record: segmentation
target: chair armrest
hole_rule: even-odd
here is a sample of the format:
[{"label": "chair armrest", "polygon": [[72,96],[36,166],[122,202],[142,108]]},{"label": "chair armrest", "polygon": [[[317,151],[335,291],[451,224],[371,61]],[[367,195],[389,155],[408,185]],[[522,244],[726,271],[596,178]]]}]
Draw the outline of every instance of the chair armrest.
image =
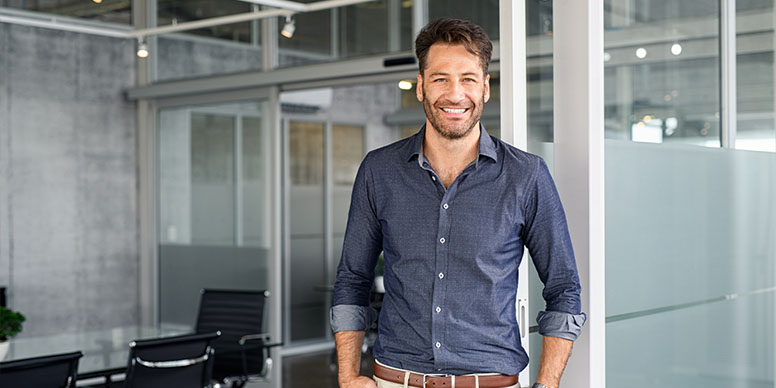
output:
[{"label": "chair armrest", "polygon": [[269,333],[259,333],[255,334],[252,334],[244,335],[240,338],[238,342],[240,345],[244,345],[249,342],[257,340],[261,340],[265,342],[269,341],[270,337]]},{"label": "chair armrest", "polygon": [[163,361],[148,361],[144,360],[139,357],[134,357],[132,361],[137,363],[145,367],[157,369],[176,368],[189,366],[201,363],[207,361],[212,353],[212,348],[208,347],[208,348],[202,356],[196,358],[188,359],[175,360]]}]

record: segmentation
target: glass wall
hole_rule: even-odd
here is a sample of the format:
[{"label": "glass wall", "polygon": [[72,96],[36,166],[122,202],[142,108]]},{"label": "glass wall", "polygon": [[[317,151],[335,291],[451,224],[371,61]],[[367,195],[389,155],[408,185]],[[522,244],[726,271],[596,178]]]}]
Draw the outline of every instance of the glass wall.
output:
[{"label": "glass wall", "polygon": [[606,0],[604,18],[605,30],[605,86],[606,90],[605,109],[605,138],[629,140],[638,142],[695,144],[712,147],[720,147],[719,0],[702,0],[687,2],[656,0],[650,1]]},{"label": "glass wall", "polygon": [[[150,54],[155,56],[157,65],[156,80],[163,81],[212,75],[234,73],[261,69],[262,61],[260,45],[260,20],[217,26],[171,34],[165,34],[156,38],[157,48]],[[157,0],[157,25],[162,26],[236,14],[246,13],[258,8],[248,2],[233,0],[220,0],[216,2],[205,0],[182,1],[178,0]]]},{"label": "glass wall", "polygon": [[[293,18],[296,29],[291,38],[279,36],[279,65],[283,67],[338,60],[360,56],[412,50],[412,1],[382,0],[315,12],[295,14]],[[305,0],[299,2],[310,3],[314,0]],[[284,24],[281,20],[280,27]]]},{"label": "glass wall", "polygon": [[396,83],[315,89],[281,93],[282,115],[288,138],[288,218],[290,233],[286,267],[290,269],[289,295],[287,305],[287,339],[292,345],[332,339],[328,324],[332,289],[341,253],[352,187],[358,168],[367,151],[399,139],[399,128],[384,123],[384,117],[398,110],[399,90]]},{"label": "glass wall", "polygon": [[[773,387],[776,302],[776,204],[776,156],[772,153],[720,149],[720,101],[719,2],[715,0],[689,2],[605,0],[605,64],[606,140],[605,146],[607,387]],[[776,140],[773,130],[773,92],[772,1],[742,1],[737,3],[738,49],[737,71],[739,148],[767,150]]]},{"label": "glass wall", "polygon": [[289,121],[289,186],[290,264],[291,277],[290,304],[290,341],[323,338],[327,336],[327,327],[323,319],[326,315],[326,296],[324,291],[328,283],[326,268],[325,209],[324,162],[324,135],[326,124],[321,122],[297,121]]},{"label": "glass wall", "polygon": [[491,40],[497,41],[499,38],[499,0],[482,0],[478,1],[458,0],[428,0],[429,20],[433,20],[443,17],[448,17],[459,18],[469,20],[483,27]]},{"label": "glass wall", "polygon": [[201,288],[264,290],[268,288],[268,274],[271,231],[270,227],[272,203],[270,184],[270,166],[271,144],[265,102],[245,102],[227,104],[177,107],[159,110],[158,118],[159,169],[158,174],[159,218],[158,222],[160,295],[160,317],[162,323],[194,325]]}]

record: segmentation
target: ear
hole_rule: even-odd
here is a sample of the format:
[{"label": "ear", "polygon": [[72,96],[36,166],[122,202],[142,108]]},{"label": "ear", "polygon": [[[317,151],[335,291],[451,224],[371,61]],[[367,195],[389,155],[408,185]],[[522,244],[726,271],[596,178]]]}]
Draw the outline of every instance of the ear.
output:
[{"label": "ear", "polygon": [[423,78],[422,76],[419,72],[417,75],[416,92],[416,96],[418,100],[418,101],[423,102]]},{"label": "ear", "polygon": [[484,102],[488,102],[490,98],[490,87],[489,82],[490,78],[490,74],[487,74],[485,78],[484,85],[485,89],[484,92]]}]

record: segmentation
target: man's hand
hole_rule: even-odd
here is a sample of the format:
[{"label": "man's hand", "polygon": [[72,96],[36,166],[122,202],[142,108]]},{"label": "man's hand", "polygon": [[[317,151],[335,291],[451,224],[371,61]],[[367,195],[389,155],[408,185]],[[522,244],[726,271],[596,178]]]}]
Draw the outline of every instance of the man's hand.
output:
[{"label": "man's hand", "polygon": [[573,341],[561,338],[555,337],[544,336],[540,365],[537,382],[545,385],[550,388],[558,388],[562,374],[564,370],[572,349]]},{"label": "man's hand", "polygon": [[361,346],[365,335],[365,331],[344,331],[335,333],[335,338],[338,360],[338,381],[341,388],[376,388],[376,383],[371,379],[360,374]]},{"label": "man's hand", "polygon": [[363,376],[356,376],[356,377],[347,381],[342,381],[341,378],[339,384],[341,388],[376,388],[377,386],[374,380],[370,378]]}]

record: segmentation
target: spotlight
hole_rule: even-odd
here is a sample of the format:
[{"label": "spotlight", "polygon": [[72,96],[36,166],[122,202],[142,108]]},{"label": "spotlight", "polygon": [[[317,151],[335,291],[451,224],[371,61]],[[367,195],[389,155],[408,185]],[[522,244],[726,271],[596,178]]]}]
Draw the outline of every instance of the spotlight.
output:
[{"label": "spotlight", "polygon": [[641,47],[636,50],[636,56],[640,59],[642,59],[646,57],[647,55],[647,51],[645,48],[641,48]]},{"label": "spotlight", "polygon": [[413,85],[412,86],[412,82],[407,80],[402,80],[398,82],[398,87],[402,90],[411,90]]},{"label": "spotlight", "polygon": [[100,4],[104,1],[102,0],[92,0],[93,2],[97,4]]},{"label": "spotlight", "polygon": [[295,31],[295,22],[293,18],[289,16],[286,17],[286,22],[284,26],[281,31],[281,35],[287,38],[292,38]]},{"label": "spotlight", "polygon": [[611,54],[608,52],[604,52],[603,57],[604,62],[608,62],[611,58]]},{"label": "spotlight", "polygon": [[141,39],[139,39],[138,42],[137,51],[136,53],[139,58],[146,58],[149,56],[149,52],[148,47],[145,42]]},{"label": "spotlight", "polygon": [[671,53],[676,56],[680,55],[682,51],[682,47],[680,44],[676,43],[671,46]]}]

